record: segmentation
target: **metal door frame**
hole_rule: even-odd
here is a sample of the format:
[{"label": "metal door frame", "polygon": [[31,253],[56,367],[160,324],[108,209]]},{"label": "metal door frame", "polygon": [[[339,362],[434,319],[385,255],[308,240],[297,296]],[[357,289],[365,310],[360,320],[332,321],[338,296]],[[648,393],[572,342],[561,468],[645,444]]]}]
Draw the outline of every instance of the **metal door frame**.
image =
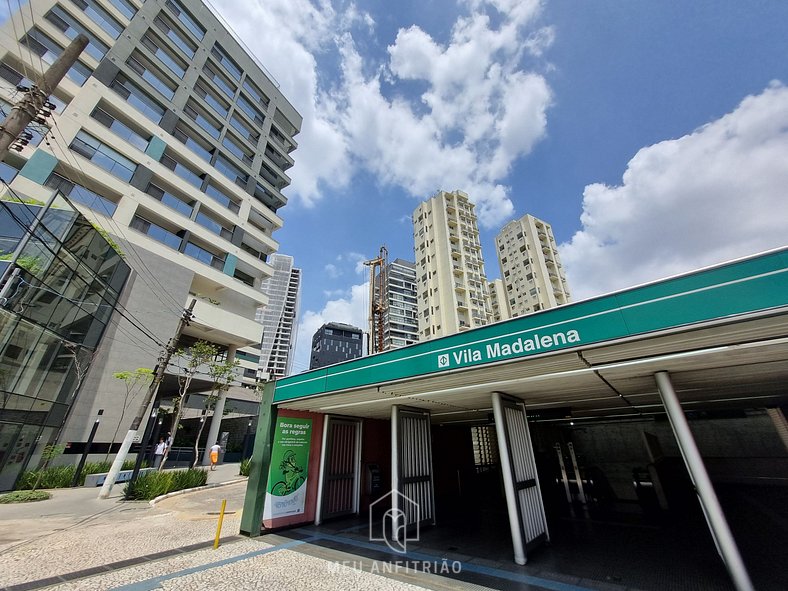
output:
[{"label": "metal door frame", "polygon": [[318,489],[315,519],[315,524],[320,525],[323,519],[324,494],[326,490],[325,484],[327,476],[326,469],[326,463],[329,445],[333,444],[329,434],[332,424],[339,423],[355,424],[354,466],[353,509],[346,514],[359,514],[360,508],[361,453],[363,419],[359,418],[334,415],[325,415],[324,420],[319,472]]},{"label": "metal door frame", "polygon": [[[424,499],[410,499],[419,506],[419,521],[407,524],[406,527],[419,527],[423,523],[427,522],[433,525],[436,523],[435,514],[434,473],[431,434],[431,415],[429,410],[397,405],[393,405],[391,409],[392,459],[392,510],[396,516],[402,515],[404,511],[402,504],[404,493],[401,485],[406,484],[402,475],[402,467],[399,456],[402,445],[402,432],[400,419],[402,414],[419,415],[426,419],[427,429],[427,436],[421,438],[421,443],[426,451],[426,457],[422,456],[422,461],[429,473],[428,500],[429,513],[423,511]],[[398,537],[401,530],[395,522],[394,540],[399,541]],[[422,476],[418,479],[426,481],[426,477]],[[410,459],[416,461],[414,457]],[[421,517],[426,514],[426,518]]]},{"label": "metal door frame", "polygon": [[[544,536],[547,541],[550,539],[531,439],[524,402],[499,392],[492,392],[492,399],[503,479],[513,546],[515,563],[522,565],[526,564],[527,560],[526,546]],[[528,541],[525,520],[519,494],[523,489],[536,488],[536,499],[530,502],[531,515],[541,516],[542,524],[535,524],[544,531]],[[533,477],[518,482],[515,470],[515,458],[511,444],[513,434],[527,447],[519,451],[527,455],[518,459],[524,461],[533,473]],[[524,433],[516,434],[510,433],[505,411],[506,407],[522,413],[525,428]]]}]

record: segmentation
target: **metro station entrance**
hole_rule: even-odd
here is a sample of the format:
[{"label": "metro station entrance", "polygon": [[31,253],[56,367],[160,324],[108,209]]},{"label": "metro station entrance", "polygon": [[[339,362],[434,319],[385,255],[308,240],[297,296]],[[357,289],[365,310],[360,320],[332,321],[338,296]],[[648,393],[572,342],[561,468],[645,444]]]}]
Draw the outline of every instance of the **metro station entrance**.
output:
[{"label": "metro station entrance", "polygon": [[[493,540],[507,540],[508,551],[498,553],[528,570],[535,561],[575,571],[587,561],[586,577],[599,577],[594,565],[618,554],[631,559],[614,567],[633,574],[627,583],[638,588],[638,567],[651,572],[710,559],[710,572],[722,567],[737,590],[750,591],[752,564],[760,581],[785,586],[785,575],[774,566],[782,563],[762,533],[768,531],[773,540],[788,540],[788,516],[781,509],[788,485],[788,280],[788,248],[708,269],[282,379],[265,389],[263,409],[311,414],[317,426],[324,421],[320,493],[308,500],[302,523],[365,511],[369,504],[390,495],[391,538],[402,539],[417,525],[424,535],[419,547],[430,547],[438,534],[465,525],[473,537],[494,525]],[[251,476],[241,531],[256,536],[261,496],[254,487],[265,464],[270,421],[259,421],[255,452],[264,460]],[[336,415],[363,422],[361,461],[351,450],[332,423]],[[728,518],[723,505],[751,485],[764,487],[742,514],[735,505]],[[736,539],[761,547],[748,570]],[[327,491],[342,489],[341,502],[333,506]],[[473,561],[475,547],[465,542],[459,550]],[[309,517],[309,502],[323,503],[315,518]],[[745,457],[742,441],[761,442]],[[367,438],[374,430],[388,438],[386,444]],[[712,552],[693,555],[693,548],[710,545]],[[637,518],[625,517],[628,504]],[[686,556],[671,554],[672,549],[685,550]],[[729,413],[728,424],[715,424]]]}]

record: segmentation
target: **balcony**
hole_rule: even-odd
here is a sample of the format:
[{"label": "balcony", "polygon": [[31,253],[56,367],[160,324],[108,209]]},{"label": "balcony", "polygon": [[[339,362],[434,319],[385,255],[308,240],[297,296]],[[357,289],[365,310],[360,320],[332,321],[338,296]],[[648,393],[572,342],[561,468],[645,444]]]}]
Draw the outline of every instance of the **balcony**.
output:
[{"label": "balcony", "polygon": [[249,318],[242,316],[224,308],[221,304],[215,305],[203,299],[197,298],[194,310],[194,319],[190,325],[190,333],[194,336],[225,345],[234,345],[238,347],[259,344],[262,338],[262,325]]}]

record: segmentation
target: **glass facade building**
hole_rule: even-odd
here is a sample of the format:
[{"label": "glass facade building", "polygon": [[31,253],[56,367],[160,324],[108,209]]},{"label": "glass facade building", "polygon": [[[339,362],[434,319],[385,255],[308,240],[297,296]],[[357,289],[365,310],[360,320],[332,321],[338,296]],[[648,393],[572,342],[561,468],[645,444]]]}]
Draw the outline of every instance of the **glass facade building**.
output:
[{"label": "glass facade building", "polygon": [[[0,490],[11,490],[23,470],[37,467],[44,446],[56,442],[112,315],[130,272],[122,257],[92,224],[59,195],[48,210],[37,200],[3,197],[0,204],[0,362]],[[41,219],[13,265],[11,261],[29,228],[34,227],[37,216]]]}]

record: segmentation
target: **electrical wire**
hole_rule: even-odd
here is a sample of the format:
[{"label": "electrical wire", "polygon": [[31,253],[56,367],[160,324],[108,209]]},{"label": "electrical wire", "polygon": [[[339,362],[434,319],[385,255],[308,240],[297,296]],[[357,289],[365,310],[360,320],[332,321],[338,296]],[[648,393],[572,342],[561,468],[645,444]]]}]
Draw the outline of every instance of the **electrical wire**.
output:
[{"label": "electrical wire", "polygon": [[[136,261],[148,274],[151,280],[158,285],[158,289],[176,306],[173,310],[180,314],[185,307],[169,292],[164,287],[158,280],[120,228],[120,227],[110,215],[106,217],[114,227],[115,233],[128,243],[130,253],[134,255]],[[57,119],[53,117],[53,126],[48,129],[52,132],[51,136],[55,143],[60,148],[66,162],[76,170],[82,182],[75,182],[72,178],[66,177],[70,182],[86,187],[85,179],[86,175],[78,160],[66,145],[65,137],[58,125]],[[153,291],[158,291],[147,280],[138,267],[138,274],[146,285]],[[21,4],[21,0],[16,0],[19,7],[19,13],[24,28],[24,14]],[[28,3],[31,16],[31,29],[35,24],[35,16],[32,10],[32,6]],[[59,145],[54,132],[58,132],[64,145]],[[109,231],[97,219],[96,224],[105,232]],[[39,54],[42,74],[45,70],[44,62]],[[73,206],[70,200],[65,199]],[[8,1],[10,12],[10,0]]]},{"label": "electrical wire", "polygon": [[[142,325],[141,321],[135,318],[133,320],[133,314],[129,311],[118,301],[114,306],[117,312],[128,321],[136,328],[146,336],[160,346],[164,346],[154,333]],[[52,255],[56,259],[67,269],[73,273],[78,275],[77,270],[70,266],[70,264],[53,250],[46,241],[40,241],[39,244],[43,245]],[[20,227],[25,228],[27,227],[26,221],[20,219],[12,209],[0,199],[0,205],[7,210],[9,214]],[[11,192],[28,210],[31,214],[35,214],[30,206],[24,203],[8,184],[0,180]],[[56,240],[58,240],[57,236],[47,228],[45,224],[41,223],[37,228],[42,228],[51,236]],[[104,301],[108,302],[105,296],[100,294],[100,296]]]}]

